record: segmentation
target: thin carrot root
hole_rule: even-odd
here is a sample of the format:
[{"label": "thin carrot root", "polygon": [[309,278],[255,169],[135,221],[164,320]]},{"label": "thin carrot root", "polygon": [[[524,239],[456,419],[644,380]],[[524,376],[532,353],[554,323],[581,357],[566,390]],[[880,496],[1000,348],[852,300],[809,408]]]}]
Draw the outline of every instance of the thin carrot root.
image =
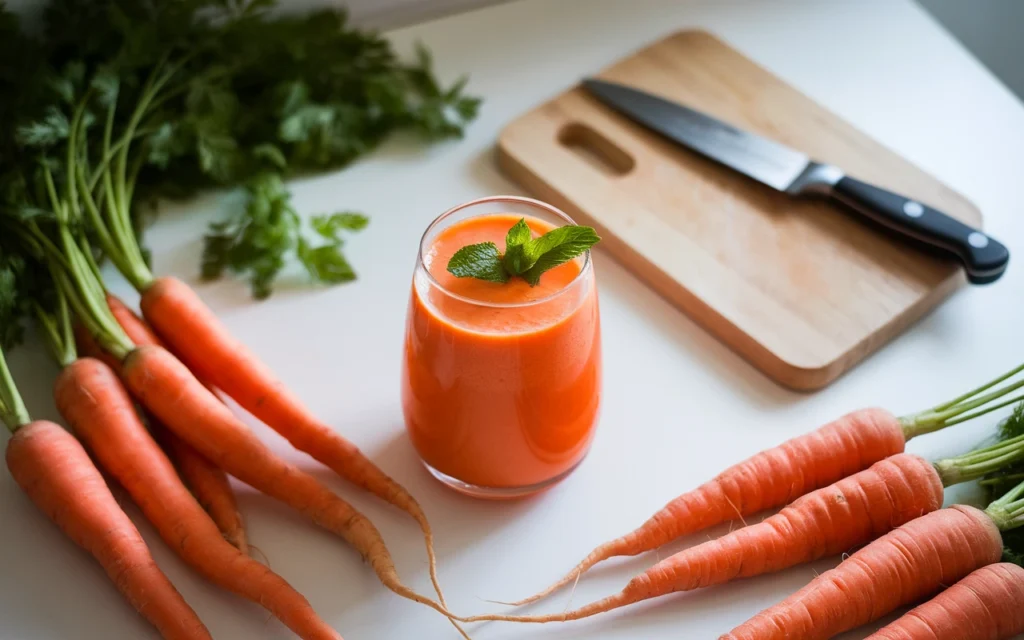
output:
[{"label": "thin carrot root", "polygon": [[142,295],[141,306],[144,317],[169,348],[199,379],[210,382],[237,402],[243,408],[286,438],[295,448],[308,454],[348,481],[406,512],[416,521],[424,535],[431,582],[441,604],[446,607],[438,576],[432,529],[422,508],[407,490],[382,471],[351,442],[317,419],[247,347],[232,336],[217,317],[188,285],[175,278],[157,278]]},{"label": "thin carrot root", "polygon": [[1003,640],[1012,638],[1024,632],[1024,568],[1010,563],[998,563],[978,569],[954,585],[870,636],[866,640],[942,640],[947,637],[962,640]]},{"label": "thin carrot root", "polygon": [[957,505],[913,520],[856,552],[846,561],[819,576],[784,601],[767,609],[718,640],[824,640],[872,621],[904,605],[918,601],[960,580],[978,568],[997,562],[1002,555],[1002,539],[998,528],[986,513],[973,507]]},{"label": "thin carrot root", "polygon": [[781,511],[765,520],[677,553],[632,579],[620,594],[567,613],[533,616],[488,615],[466,618],[467,622],[494,620],[535,623],[573,620],[678,591],[687,591],[772,572],[837,554],[870,541],[900,525],[940,508],[943,500],[943,485],[934,467],[920,456],[900,454],[875,463],[870,468],[803,496]]},{"label": "thin carrot root", "polygon": [[341,636],[317,615],[305,598],[283,579],[227,542],[217,527],[181,482],[173,466],[143,425],[128,394],[114,371],[98,360],[85,357],[64,368],[55,384],[55,397],[59,410],[100,464],[123,486],[169,546],[193,568],[211,582],[262,606],[304,640],[342,640]]},{"label": "thin carrot root", "polygon": [[122,376],[127,386],[141,403],[167,426],[227,473],[301,512],[326,529],[338,535],[351,545],[368,561],[382,583],[396,594],[434,609],[450,619],[454,617],[443,605],[405,586],[399,578],[392,559],[378,530],[366,517],[314,478],[278,457],[267,447],[179,361],[164,348],[145,345],[134,350],[123,362]]},{"label": "thin carrot root", "polygon": [[[154,437],[172,461],[185,484],[217,525],[227,540],[245,554],[250,553],[244,521],[237,505],[236,497],[226,474],[175,435],[154,420],[150,419],[150,429]],[[111,313],[128,336],[137,345],[164,345],[142,319],[116,296],[107,292],[106,301]],[[80,355],[99,359],[116,371],[120,371],[121,363],[103,349],[95,339],[82,327],[77,327],[75,333]]]},{"label": "thin carrot root", "polygon": [[243,518],[237,504],[236,497],[226,473],[209,461],[197,451],[156,421],[150,420],[150,431],[157,442],[172,461],[183,482],[216,525],[226,540],[244,554],[249,555],[250,549]]},{"label": "thin carrot root", "polygon": [[36,505],[73,541],[93,556],[101,565],[117,588],[137,611],[156,628],[165,640],[211,640],[210,633],[157,565],[138,531],[117,503],[99,472],[79,442],[70,434],[54,423],[38,420],[17,430],[7,444],[6,461],[13,478]]},{"label": "thin carrot root", "polygon": [[520,606],[541,600],[573,581],[596,564],[615,556],[634,556],[657,548],[673,540],[737,518],[741,518],[784,505],[812,490],[824,487],[904,450],[905,440],[899,420],[889,412],[881,409],[863,409],[849,414],[815,430],[760,453],[728,469],[711,481],[674,499],[633,532],[599,546],[562,578],[539,593],[510,604]]}]

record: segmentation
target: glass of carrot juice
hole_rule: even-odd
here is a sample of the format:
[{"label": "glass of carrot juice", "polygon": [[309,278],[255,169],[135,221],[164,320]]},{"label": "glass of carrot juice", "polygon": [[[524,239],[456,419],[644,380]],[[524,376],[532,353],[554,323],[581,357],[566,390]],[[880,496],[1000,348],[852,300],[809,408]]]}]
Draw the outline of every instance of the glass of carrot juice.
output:
[{"label": "glass of carrot juice", "polygon": [[521,276],[501,282],[452,275],[448,262],[462,246],[491,242],[501,251],[511,228],[517,224],[526,237],[534,238],[574,222],[557,208],[530,198],[496,195],[457,206],[438,217],[423,234],[414,275],[407,322],[401,386],[404,417],[411,440],[427,469],[445,485],[472,496],[498,499],[525,496],[551,486],[567,476],[584,459],[593,438],[601,396],[601,353],[599,311],[594,272],[589,250],[543,273],[534,285]]}]

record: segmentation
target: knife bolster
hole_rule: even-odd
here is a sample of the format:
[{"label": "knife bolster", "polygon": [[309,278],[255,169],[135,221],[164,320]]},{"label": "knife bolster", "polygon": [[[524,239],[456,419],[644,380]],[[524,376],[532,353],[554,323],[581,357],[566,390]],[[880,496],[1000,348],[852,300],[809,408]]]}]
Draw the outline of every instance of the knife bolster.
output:
[{"label": "knife bolster", "polygon": [[831,194],[835,185],[846,176],[843,171],[835,166],[811,161],[801,174],[791,183],[786,192],[793,195],[811,195],[826,196]]}]

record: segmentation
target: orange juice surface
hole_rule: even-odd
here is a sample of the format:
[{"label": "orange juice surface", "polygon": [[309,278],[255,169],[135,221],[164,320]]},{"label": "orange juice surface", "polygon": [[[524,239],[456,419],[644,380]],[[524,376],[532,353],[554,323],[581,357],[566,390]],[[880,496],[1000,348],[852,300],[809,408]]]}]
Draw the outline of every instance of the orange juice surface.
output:
[{"label": "orange juice surface", "polygon": [[[592,437],[600,399],[601,363],[598,304],[591,271],[581,274],[583,257],[545,272],[534,288],[519,277],[502,284],[452,276],[446,269],[450,257],[464,245],[492,241],[502,250],[506,233],[522,216],[495,214],[463,219],[439,233],[424,255],[424,265],[436,283],[421,271],[414,282],[406,340],[402,390],[404,414],[412,442],[425,462],[435,469],[467,484],[496,488],[524,488],[551,480],[573,468],[584,456]],[[535,237],[554,227],[542,220],[526,217]]]}]

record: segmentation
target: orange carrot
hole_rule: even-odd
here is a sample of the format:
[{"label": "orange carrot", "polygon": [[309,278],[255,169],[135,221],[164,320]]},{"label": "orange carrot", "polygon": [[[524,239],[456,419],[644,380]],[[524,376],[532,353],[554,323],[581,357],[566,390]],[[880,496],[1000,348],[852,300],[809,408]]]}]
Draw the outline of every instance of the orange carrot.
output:
[{"label": "orange carrot", "polygon": [[633,556],[652,550],[677,538],[703,530],[733,519],[741,519],[767,509],[779,507],[810,491],[827,486],[853,473],[866,469],[876,462],[903,451],[907,439],[898,419],[882,409],[867,409],[853,413],[734,465],[709,482],[674,499],[634,531],[597,547],[564,577],[534,596],[510,604],[517,606],[539,600],[577,579],[584,572],[601,561],[617,556]]},{"label": "orange carrot", "polygon": [[1002,553],[1002,539],[999,528],[989,513],[969,506],[957,505],[915,519],[859,550],[835,568],[820,575],[784,601],[767,609],[719,639],[721,640],[824,640],[877,619],[901,606],[918,601],[965,577],[977,569],[999,561]]},{"label": "orange carrot", "polygon": [[283,579],[224,540],[216,526],[182,484],[170,462],[149,434],[136,413],[134,405],[114,371],[99,360],[84,357],[64,368],[54,386],[58,409],[102,466],[120,482],[169,546],[208,580],[264,607],[300,637],[307,640],[341,640],[341,636],[316,615],[309,603]]},{"label": "orange carrot", "polygon": [[[155,424],[153,430],[154,436],[174,462],[185,483],[228,540],[245,554],[249,552],[246,532],[243,519],[238,507],[236,498],[226,474],[160,424]],[[113,294],[107,293],[106,298],[107,304],[113,315],[133,343],[137,345],[152,345],[165,346],[143,319]]]},{"label": "orange carrot", "polygon": [[[182,480],[221,531],[225,538],[244,553],[249,554],[249,546],[243,520],[227,475],[149,415],[148,420],[152,435],[174,464]],[[108,293],[106,298],[108,306],[115,319],[131,340],[137,344],[161,344],[159,339],[139,317],[118,298]],[[82,324],[75,326],[75,338],[80,355],[100,359],[117,372],[122,364],[104,349]]]},{"label": "orange carrot", "polygon": [[238,508],[234,492],[226,473],[208,460],[192,447],[160,423],[150,420],[150,433],[172,462],[183,482],[220,531],[226,540],[244,554],[248,555],[250,550],[246,531],[241,513]]},{"label": "orange carrot", "polygon": [[572,611],[542,616],[515,616],[493,615],[475,616],[464,621],[499,620],[522,622],[552,622],[578,619],[677,591],[690,590],[775,571],[843,552],[866,543],[902,524],[941,507],[943,498],[943,481],[933,465],[917,455],[899,454],[876,463],[868,469],[847,477],[828,487],[805,495],[778,513],[763,521],[675,554],[635,578],[619,593]]},{"label": "orange carrot", "polygon": [[998,377],[949,401],[924,411],[898,418],[883,409],[866,409],[851,413],[816,430],[759,453],[732,467],[696,489],[675,498],[634,531],[597,547],[565,576],[541,592],[520,601],[507,603],[516,606],[536,601],[575,580],[593,565],[614,556],[635,555],[654,549],[676,538],[693,533],[735,518],[742,519],[763,510],[781,506],[808,492],[828,485],[850,474],[858,472],[887,457],[902,452],[910,438],[936,431],[977,417],[1024,399],[1024,395],[1007,398],[1012,392],[1024,387],[1024,379],[1010,380],[1024,371],[1023,364]]},{"label": "orange carrot", "polygon": [[14,479],[29,497],[61,530],[65,535],[89,553],[99,562],[118,589],[138,612],[157,629],[165,640],[211,640],[210,633],[157,565],[138,531],[118,504],[101,475],[77,440],[58,425],[45,421],[35,421],[18,428],[7,445],[6,462]]},{"label": "orange carrot", "polygon": [[406,490],[382,471],[351,442],[317,419],[252,352],[230,334],[221,322],[188,285],[174,278],[158,278],[142,293],[141,306],[144,317],[175,354],[201,379],[212,383],[260,420],[281,434],[294,446],[330,468],[342,477],[410,514],[419,523],[425,538],[431,580],[443,607],[445,602],[437,576],[432,531],[422,508]]},{"label": "orange carrot", "polygon": [[267,447],[176,358],[162,347],[144,346],[131,351],[123,361],[122,376],[127,386],[143,405],[179,436],[231,475],[308,516],[316,523],[346,540],[368,561],[383,584],[397,594],[430,607],[451,618],[445,607],[405,586],[399,579],[392,559],[378,530],[366,517],[313,477],[281,459]]},{"label": "orange carrot", "polygon": [[1010,563],[998,563],[978,569],[929,601],[917,607],[872,635],[866,640],[1004,640],[1024,633],[1024,568]]},{"label": "orange carrot", "polygon": [[[79,319],[102,347],[122,362],[119,374],[138,401],[170,430],[218,467],[260,491],[289,505],[348,542],[370,563],[381,582],[395,593],[439,611],[466,637],[445,606],[421,595],[401,582],[381,535],[369,520],[316,479],[282,460],[267,447],[180,361],[166,349],[157,345],[136,346],[110,312],[102,285],[96,278],[96,270],[89,266],[84,239],[74,240],[66,226],[59,225],[63,257],[51,259],[49,265],[59,288]],[[64,353],[54,345],[53,352]]]}]

